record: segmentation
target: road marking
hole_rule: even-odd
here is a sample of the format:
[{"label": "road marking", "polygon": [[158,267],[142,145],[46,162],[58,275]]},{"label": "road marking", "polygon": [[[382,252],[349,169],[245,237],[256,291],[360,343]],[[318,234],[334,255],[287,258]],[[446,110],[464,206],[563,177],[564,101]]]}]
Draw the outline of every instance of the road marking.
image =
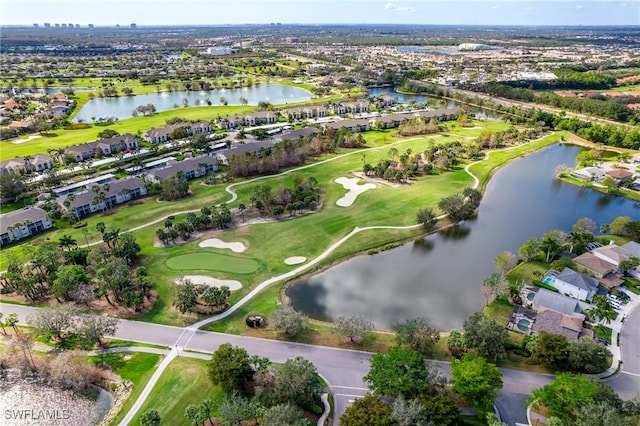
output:
[{"label": "road marking", "polygon": [[345,394],[334,394],[334,396],[348,397],[357,398],[361,398],[365,397],[363,395]]},{"label": "road marking", "polygon": [[357,387],[343,386],[331,385],[332,388],[341,388],[346,389],[363,390],[368,391],[369,389],[367,388]]},{"label": "road marking", "polygon": [[624,371],[622,371],[622,374],[626,374],[638,377],[640,377],[640,374]]}]

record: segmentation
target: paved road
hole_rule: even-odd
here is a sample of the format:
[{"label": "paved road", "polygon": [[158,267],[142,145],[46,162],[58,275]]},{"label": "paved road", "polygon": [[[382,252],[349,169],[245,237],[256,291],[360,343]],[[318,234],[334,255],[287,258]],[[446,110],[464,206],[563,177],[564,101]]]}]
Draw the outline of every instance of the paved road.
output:
[{"label": "paved road", "polygon": [[640,307],[637,307],[627,315],[622,327],[620,334],[620,342],[622,365],[621,372],[612,378],[607,380],[607,383],[613,387],[618,392],[622,398],[631,399],[640,393]]},{"label": "paved road", "polygon": [[[371,353],[360,351],[334,348],[209,332],[198,330],[191,333],[189,329],[120,319],[116,337],[121,339],[169,346],[172,350],[169,354],[177,355],[175,344],[179,341],[180,353],[187,355],[184,350],[212,352],[220,345],[227,342],[245,348],[249,353],[267,357],[275,362],[282,362],[289,358],[300,355],[314,363],[320,373],[328,383],[335,397],[336,412],[341,413],[356,399],[365,395],[368,389],[362,379],[370,367],[369,361]],[[496,403],[505,422],[510,425],[527,420],[523,403],[531,390],[552,380],[552,376],[513,370],[503,369],[505,384]],[[0,312],[7,314],[13,312],[17,313],[22,324],[28,316],[38,308],[0,303]],[[448,377],[451,375],[448,363],[437,362]],[[171,360],[173,356],[167,356],[164,360]]]}]

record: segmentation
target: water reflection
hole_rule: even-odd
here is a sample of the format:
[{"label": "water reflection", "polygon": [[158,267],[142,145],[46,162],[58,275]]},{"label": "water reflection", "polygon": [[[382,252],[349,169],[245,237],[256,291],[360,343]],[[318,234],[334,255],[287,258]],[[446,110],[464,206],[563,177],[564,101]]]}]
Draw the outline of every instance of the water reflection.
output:
[{"label": "water reflection", "polygon": [[371,256],[360,256],[333,267],[311,278],[305,283],[290,287],[287,292],[294,307],[314,317],[320,313],[323,319],[341,316],[364,315],[372,319],[377,328],[390,329],[399,321],[426,315],[438,327],[444,330],[461,327],[464,319],[484,306],[478,290],[483,280],[494,271],[493,260],[498,253],[507,250],[516,253],[520,245],[531,237],[538,237],[552,229],[570,230],[575,221],[582,217],[591,217],[599,226],[621,215],[640,218],[640,208],[633,201],[600,193],[555,180],[554,169],[557,164],[574,164],[580,147],[556,145],[513,162],[497,172],[488,184],[476,218],[446,232],[430,236],[422,243],[415,241],[400,247]]}]

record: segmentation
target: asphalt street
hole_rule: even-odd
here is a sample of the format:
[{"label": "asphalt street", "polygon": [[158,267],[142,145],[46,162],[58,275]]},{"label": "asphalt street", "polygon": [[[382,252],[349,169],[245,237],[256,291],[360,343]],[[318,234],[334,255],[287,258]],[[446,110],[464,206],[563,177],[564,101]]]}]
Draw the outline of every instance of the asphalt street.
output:
[{"label": "asphalt street", "polygon": [[[296,356],[301,356],[311,361],[328,384],[335,397],[336,412],[340,413],[356,399],[365,395],[368,389],[362,379],[370,367],[369,359],[372,354],[367,352],[264,339],[202,331],[193,331],[183,328],[120,319],[115,338],[167,346],[173,348],[178,347],[179,352],[189,351],[213,352],[220,345],[227,342],[244,348],[251,354],[267,357],[272,361],[281,362]],[[504,386],[499,395],[496,404],[503,421],[509,425],[526,423],[526,406],[524,402],[532,390],[549,382],[553,379],[552,375],[506,369],[502,369]],[[636,309],[626,320],[621,334],[624,365],[623,372],[607,382],[624,398],[633,398],[640,390],[640,349],[638,340],[640,327],[640,309]],[[6,315],[13,312],[18,313],[21,324],[25,322],[28,315],[38,308],[0,303],[0,311]],[[450,377],[450,369],[448,363],[436,362],[446,375]]]}]

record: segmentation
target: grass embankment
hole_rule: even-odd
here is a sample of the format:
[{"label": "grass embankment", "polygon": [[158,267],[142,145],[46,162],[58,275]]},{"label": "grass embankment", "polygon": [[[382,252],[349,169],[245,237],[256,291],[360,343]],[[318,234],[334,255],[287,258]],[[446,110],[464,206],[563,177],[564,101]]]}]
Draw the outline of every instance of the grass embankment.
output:
[{"label": "grass embankment", "polygon": [[132,353],[130,358],[126,361],[124,353],[105,354],[97,356],[90,357],[92,362],[108,364],[113,368],[114,372],[124,379],[133,382],[133,387],[131,393],[118,414],[110,424],[117,425],[126,414],[137,399],[146,384],[151,377],[160,359],[160,355],[137,352],[138,353]]},{"label": "grass embankment", "polygon": [[213,403],[214,409],[212,415],[217,416],[216,409],[225,394],[221,387],[212,385],[207,374],[206,361],[197,359],[180,357],[173,360],[162,374],[146,401],[133,419],[131,424],[138,425],[144,412],[151,409],[157,410],[159,414],[163,424],[172,425],[186,424],[190,422],[184,417],[185,408],[191,404],[197,405],[203,400],[209,398]]},{"label": "grass embankment", "polygon": [[640,192],[632,190],[627,188],[609,187],[597,184],[593,182],[589,182],[574,178],[567,175],[568,176],[560,176],[559,178],[564,181],[575,185],[595,190],[608,195],[625,197],[633,200],[640,201]]}]

